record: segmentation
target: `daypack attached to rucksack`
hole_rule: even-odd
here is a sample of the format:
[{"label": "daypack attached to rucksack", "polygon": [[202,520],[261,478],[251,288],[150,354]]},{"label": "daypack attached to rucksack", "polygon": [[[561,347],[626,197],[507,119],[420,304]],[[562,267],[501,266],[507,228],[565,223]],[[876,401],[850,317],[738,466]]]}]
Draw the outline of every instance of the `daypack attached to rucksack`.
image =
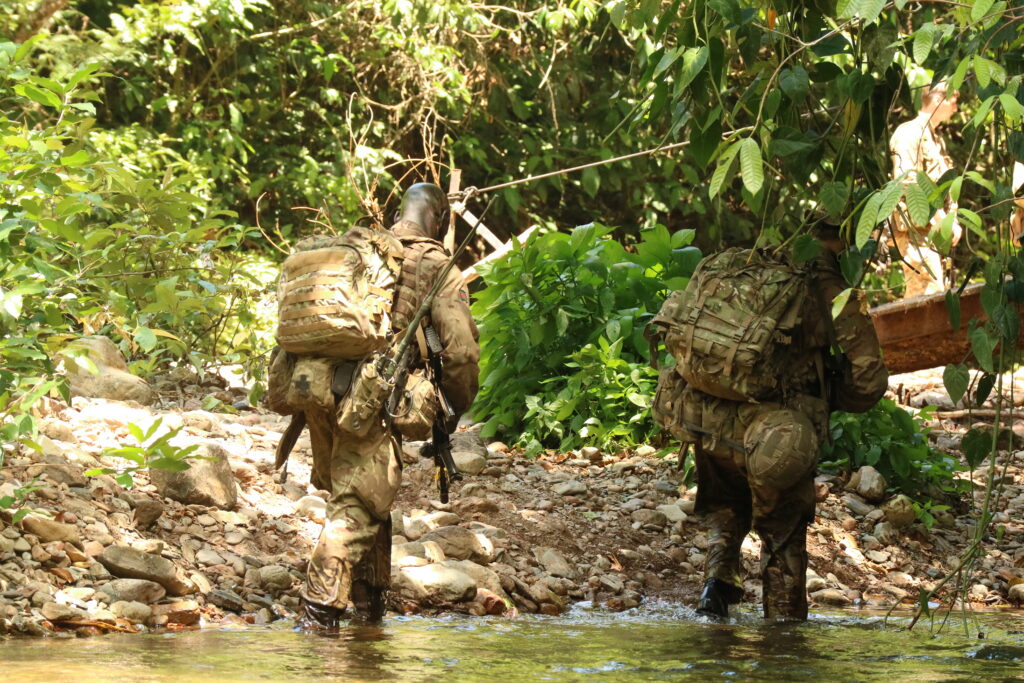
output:
[{"label": "daypack attached to rucksack", "polygon": [[403,253],[403,246],[390,232],[355,226],[339,236],[306,238],[297,244],[295,252],[283,262],[278,288],[279,314],[276,339],[283,350],[294,354],[324,356],[352,360],[362,359],[387,347],[391,331],[391,308]]},{"label": "daypack attached to rucksack", "polygon": [[794,347],[794,333],[800,321],[808,291],[808,271],[792,264],[783,256],[763,251],[734,248],[706,257],[698,266],[686,289],[672,293],[650,324],[663,339],[667,350],[675,357],[677,373],[692,387],[711,396],[737,401],[752,402],[776,399],[785,389],[786,371],[799,349]]}]

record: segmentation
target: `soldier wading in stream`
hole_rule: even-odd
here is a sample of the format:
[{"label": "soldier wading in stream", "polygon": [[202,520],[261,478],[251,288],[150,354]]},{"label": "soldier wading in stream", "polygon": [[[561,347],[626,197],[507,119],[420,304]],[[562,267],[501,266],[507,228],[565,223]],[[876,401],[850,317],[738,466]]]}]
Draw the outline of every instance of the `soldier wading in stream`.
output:
[{"label": "soldier wading in stream", "polygon": [[[272,410],[294,416],[277,452],[280,467],[305,424],[309,425],[313,460],[312,484],[329,492],[325,525],[310,559],[302,595],[305,610],[299,625],[314,630],[335,630],[351,604],[356,620],[377,622],[385,612],[385,594],[390,582],[391,521],[389,513],[401,479],[400,438],[428,439],[438,419],[445,435],[474,400],[478,387],[479,334],[470,314],[467,286],[456,269],[441,283],[423,321],[419,345],[413,343],[408,378],[396,381],[395,403],[384,407],[366,400],[399,339],[425,301],[450,259],[439,239],[446,223],[448,199],[437,185],[422,183],[411,186],[404,196],[398,222],[388,231],[354,227],[337,237],[317,237],[302,241],[282,267],[277,351],[272,355],[267,403]],[[428,338],[443,368],[443,376],[423,377]],[[443,393],[454,414],[445,420],[438,411],[438,400]]]},{"label": "soldier wading in stream", "polygon": [[703,259],[685,290],[672,293],[648,328],[652,344],[661,339],[677,363],[661,370],[653,409],[657,421],[681,441],[694,445],[698,486],[696,511],[704,515],[709,531],[704,587],[697,610],[721,618],[742,598],[741,545],[752,526],[760,536],[764,616],[774,620],[806,620],[806,530],[815,513],[814,475],[819,443],[826,436],[830,409],[865,412],[886,392],[888,375],[872,323],[853,294],[833,322],[831,312],[833,299],[848,287],[839,271],[836,256],[843,247],[836,228],[823,225],[817,229],[821,252],[805,266],[763,251],[730,249]]}]

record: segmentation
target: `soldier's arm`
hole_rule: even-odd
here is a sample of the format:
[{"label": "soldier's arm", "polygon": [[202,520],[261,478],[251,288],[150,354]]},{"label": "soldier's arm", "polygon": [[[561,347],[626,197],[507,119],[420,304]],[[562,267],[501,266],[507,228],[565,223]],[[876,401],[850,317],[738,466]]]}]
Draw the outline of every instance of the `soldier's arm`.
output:
[{"label": "soldier's arm", "polygon": [[[431,306],[431,319],[442,344],[443,377],[442,386],[457,415],[461,415],[469,409],[478,391],[479,360],[480,352],[478,341],[479,334],[470,312],[468,289],[464,280],[457,270],[453,268]],[[443,266],[447,259],[439,262],[440,255],[431,254],[427,257]]]},{"label": "soldier's arm", "polygon": [[[888,385],[888,371],[884,364],[881,349],[871,318],[862,308],[862,302],[855,292],[834,321],[837,340],[847,359],[835,404],[838,409],[850,412],[864,412],[871,408],[884,394]],[[829,302],[846,287],[846,282],[837,276],[822,283]]]},{"label": "soldier's arm", "polygon": [[920,167],[920,150],[921,140],[919,136],[915,135],[913,129],[900,126],[895,132],[890,141],[890,148],[893,164],[893,177],[897,178],[906,173],[905,183],[916,182],[916,174]]}]

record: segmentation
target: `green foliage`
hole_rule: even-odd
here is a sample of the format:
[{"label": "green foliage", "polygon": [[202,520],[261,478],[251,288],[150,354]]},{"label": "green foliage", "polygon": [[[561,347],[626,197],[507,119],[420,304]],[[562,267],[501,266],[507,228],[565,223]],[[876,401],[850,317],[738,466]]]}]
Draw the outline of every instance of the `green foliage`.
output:
[{"label": "green foliage", "polygon": [[831,439],[821,445],[822,468],[852,472],[865,465],[874,466],[886,479],[892,488],[916,499],[921,506],[928,500],[946,493],[958,493],[968,488],[970,484],[954,477],[964,469],[958,460],[933,449],[927,439],[929,429],[925,424],[933,407],[926,408],[913,415],[889,399],[883,399],[870,410],[861,414],[834,412],[830,420]]},{"label": "green foliage", "polygon": [[245,240],[247,231],[227,220],[231,216],[185,190],[189,177],[155,165],[148,174],[103,154],[94,143],[94,110],[98,95],[89,87],[100,75],[96,65],[82,66],[62,81],[40,75],[27,61],[32,46],[0,43],[0,100],[6,104],[0,119],[0,426],[0,445],[34,436],[31,405],[53,390],[67,394],[62,380],[53,378],[55,355],[67,339],[81,334],[104,333],[119,341],[129,357],[144,353],[147,361],[135,370],[155,369],[157,363],[182,358],[201,368],[215,360],[240,359],[263,347],[254,326],[254,303],[262,294],[263,282],[245,272],[246,259],[222,258]]},{"label": "green foliage", "polygon": [[544,447],[572,448],[587,443],[605,446],[632,444],[650,437],[654,429],[648,408],[657,376],[650,368],[643,327],[660,306],[668,291],[684,287],[702,254],[691,245],[693,231],[670,232],[661,226],[641,234],[641,240],[628,249],[608,236],[610,229],[596,223],[575,228],[571,233],[535,233],[504,258],[481,269],[487,287],[477,294],[473,309],[481,330],[481,389],[473,413],[486,420],[484,435],[506,434],[535,450]]},{"label": "green foliage", "polygon": [[189,468],[189,459],[203,457],[192,455],[199,447],[195,444],[185,447],[176,447],[169,442],[181,431],[181,427],[156,435],[162,424],[162,418],[158,418],[145,432],[136,424],[130,424],[126,427],[139,445],[123,445],[117,448],[106,449],[101,453],[101,457],[114,457],[124,459],[130,464],[117,468],[106,467],[90,469],[84,473],[88,476],[113,475],[118,484],[130,489],[134,484],[134,474],[140,470],[155,469],[177,472],[183,471]]},{"label": "green foliage", "polygon": [[0,510],[4,510],[11,513],[11,523],[16,524],[33,511],[27,505],[29,496],[35,491],[44,487],[37,483],[40,477],[36,477],[31,483],[15,488],[12,495],[8,495],[0,496]]}]

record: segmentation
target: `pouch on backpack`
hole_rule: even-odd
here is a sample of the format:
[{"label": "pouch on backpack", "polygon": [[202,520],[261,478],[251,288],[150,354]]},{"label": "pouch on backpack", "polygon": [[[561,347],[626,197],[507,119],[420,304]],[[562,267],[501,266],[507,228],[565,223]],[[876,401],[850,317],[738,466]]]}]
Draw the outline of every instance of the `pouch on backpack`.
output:
[{"label": "pouch on backpack", "polygon": [[330,412],[334,410],[336,402],[332,387],[334,368],[337,361],[329,358],[301,356],[296,359],[286,393],[286,402],[294,412],[302,412],[313,411]]},{"label": "pouch on backpack", "polygon": [[343,430],[358,436],[365,436],[373,425],[383,419],[383,410],[394,385],[379,374],[376,355],[360,363],[354,374],[349,391],[339,401],[336,409],[337,425]]},{"label": "pouch on backpack", "polygon": [[288,392],[297,357],[284,351],[279,347],[275,347],[271,353],[268,369],[267,390],[262,401],[265,407],[274,412],[285,416],[293,414],[295,410],[288,401]]},{"label": "pouch on backpack", "polygon": [[431,438],[432,428],[438,412],[438,405],[433,384],[419,371],[409,374],[405,389],[399,401],[397,409],[392,418],[392,424],[397,429],[404,439],[412,441],[422,441]]},{"label": "pouch on backpack", "polygon": [[390,232],[363,227],[353,227],[340,236],[307,238],[296,245],[296,251],[283,262],[278,286],[279,316],[276,336],[279,346],[288,352],[354,360],[363,359],[388,345],[391,328],[391,307],[403,255],[403,246]]}]

